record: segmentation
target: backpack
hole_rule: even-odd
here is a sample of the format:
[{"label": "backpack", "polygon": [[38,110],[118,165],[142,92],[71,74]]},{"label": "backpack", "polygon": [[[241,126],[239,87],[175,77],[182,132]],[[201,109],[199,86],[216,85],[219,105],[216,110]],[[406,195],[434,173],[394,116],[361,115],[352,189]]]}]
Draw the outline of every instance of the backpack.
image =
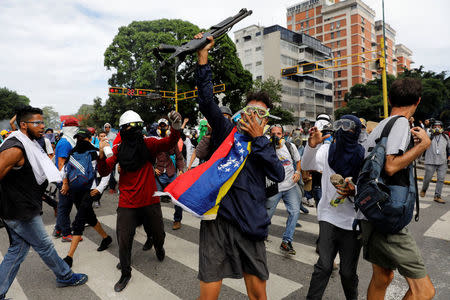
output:
[{"label": "backpack", "polygon": [[[355,205],[374,226],[377,231],[390,234],[398,232],[411,222],[414,209],[414,202],[416,202],[417,213],[415,218],[417,222],[419,218],[419,204],[417,192],[417,184],[411,163],[405,170],[399,171],[391,177],[384,175],[384,169],[386,154],[386,146],[389,133],[393,125],[402,116],[395,116],[385,126],[381,134],[369,156],[365,159],[357,181],[357,193],[355,197]],[[402,186],[397,183],[403,181]]]},{"label": "backpack", "polygon": [[92,185],[95,178],[96,172],[92,164],[92,153],[96,151],[91,150],[86,152],[82,153],[75,152],[70,155],[68,162],[65,167],[66,174],[69,181],[69,186],[71,190],[78,191],[85,191],[90,189]]}]

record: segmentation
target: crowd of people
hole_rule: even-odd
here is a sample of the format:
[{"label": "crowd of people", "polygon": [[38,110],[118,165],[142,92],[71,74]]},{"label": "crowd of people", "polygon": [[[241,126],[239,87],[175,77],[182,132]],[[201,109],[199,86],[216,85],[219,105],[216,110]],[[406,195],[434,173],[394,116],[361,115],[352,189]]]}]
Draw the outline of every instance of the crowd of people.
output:
[{"label": "crowd of people", "polygon": [[[405,226],[394,232],[387,232],[372,220],[372,214],[354,208],[357,203],[362,207],[369,199],[359,199],[364,187],[358,179],[368,157],[384,137],[384,148],[381,180],[387,187],[400,186],[391,197],[407,198],[412,181],[409,172],[414,161],[424,156],[426,170],[420,196],[424,197],[433,173],[438,172],[434,201],[444,203],[441,192],[450,152],[450,141],[441,121],[433,120],[414,127],[413,115],[421,99],[421,82],[409,78],[396,80],[389,91],[389,100],[392,108],[390,117],[370,128],[365,120],[352,115],[345,115],[333,122],[330,116],[321,113],[314,121],[306,121],[289,131],[270,115],[271,99],[266,92],[250,92],[242,109],[234,114],[227,106],[218,107],[213,98],[212,71],[208,63],[208,52],[215,43],[210,37],[210,42],[198,54],[198,64],[195,75],[199,95],[197,102],[204,118],[195,126],[187,127],[189,120],[174,111],[148,126],[136,112],[128,110],[119,118],[119,133],[113,133],[111,124],[106,123],[99,132],[92,128],[80,128],[77,119],[66,119],[59,134],[50,128],[45,130],[42,109],[29,107],[21,107],[11,121],[11,131],[2,131],[2,143],[0,147],[0,218],[8,233],[10,246],[0,266],[0,299],[4,298],[30,248],[34,249],[55,275],[58,287],[82,285],[89,279],[86,274],[72,273],[73,258],[87,223],[102,237],[97,251],[105,251],[115,239],[107,234],[98,220],[95,211],[105,190],[115,193],[118,183],[117,236],[120,276],[113,288],[120,293],[131,280],[132,245],[137,226],[143,225],[147,238],[142,250],[154,248],[157,259],[163,263],[165,232],[160,201],[173,201],[175,205],[172,230],[179,230],[182,226],[183,209],[201,215],[198,209],[205,200],[213,202],[204,209],[200,227],[199,260],[200,299],[218,299],[223,278],[244,278],[249,299],[266,299],[266,283],[269,278],[265,246],[271,221],[281,199],[285,205],[288,215],[279,251],[288,256],[297,254],[292,244],[296,227],[301,227],[300,214],[309,212],[307,207],[316,207],[319,229],[316,251],[318,255],[306,299],[322,299],[333,269],[338,269],[346,299],[358,299],[358,264],[361,248],[365,259],[373,264],[373,272],[366,299],[383,299],[396,270],[407,279],[409,287],[404,299],[432,299],[435,291],[417,245]],[[70,249],[63,259],[58,255],[42,221],[42,200],[54,208],[56,219],[53,237],[70,244]],[[182,184],[207,172],[212,175],[207,185],[196,187],[195,182],[184,189],[195,193],[173,194],[171,187]],[[77,212],[72,224],[69,216],[74,205]],[[181,201],[185,195],[191,195],[191,201]],[[217,207],[212,218],[210,212],[211,207]],[[340,259],[339,266],[334,262],[338,253]]]}]

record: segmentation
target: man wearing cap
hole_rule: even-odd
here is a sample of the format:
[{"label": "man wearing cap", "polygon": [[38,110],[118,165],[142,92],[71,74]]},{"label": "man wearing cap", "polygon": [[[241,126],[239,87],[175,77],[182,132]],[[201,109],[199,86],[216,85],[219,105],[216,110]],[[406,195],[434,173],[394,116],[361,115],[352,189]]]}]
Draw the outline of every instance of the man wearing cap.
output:
[{"label": "man wearing cap", "polygon": [[154,244],[156,255],[159,261],[163,261],[165,256],[164,243],[165,235],[160,202],[160,198],[152,195],[157,191],[153,167],[154,160],[159,152],[166,152],[176,145],[180,137],[179,131],[183,122],[180,114],[174,111],[168,114],[168,118],[172,125],[170,135],[160,139],[143,136],[142,131],[144,123],[139,115],[133,111],[129,110],[122,114],[119,121],[121,142],[112,147],[113,155],[106,159],[103,149],[109,145],[106,138],[101,141],[98,164],[98,170],[101,176],[106,176],[119,164],[121,170],[119,184],[119,202],[117,212],[117,224],[116,228],[119,247],[120,268],[122,273],[121,277],[114,287],[115,292],[123,291],[131,277],[131,253],[136,227],[141,224],[150,229]]},{"label": "man wearing cap", "polygon": [[[69,118],[65,120],[62,128],[63,136],[59,141],[55,149],[55,161],[56,167],[61,171],[69,157],[70,150],[72,150],[76,143],[74,136],[75,136],[79,129],[79,124],[77,119],[73,118]],[[62,237],[62,242],[71,242],[72,240],[70,220],[70,214],[73,204],[73,197],[69,194],[65,195],[59,192],[59,200],[57,210],[57,218],[55,227],[52,235],[56,238]],[[61,189],[61,184],[59,184],[57,188]]]},{"label": "man wearing cap", "polygon": [[427,190],[434,173],[437,172],[437,179],[434,197],[434,201],[443,204],[445,203],[441,196],[442,190],[447,169],[447,161],[450,160],[450,140],[447,135],[443,133],[443,125],[441,121],[435,121],[430,131],[431,135],[431,146],[425,151],[425,174],[420,196],[424,198]]},{"label": "man wearing cap", "polygon": [[[169,151],[159,152],[156,157],[155,173],[156,177],[156,183],[159,191],[163,191],[165,187],[171,183],[177,176],[177,169],[181,174],[185,168],[185,163],[182,155],[177,146],[173,146]],[[158,126],[157,133],[159,137],[163,138],[170,135],[171,133],[169,129],[169,122],[163,118],[158,121]],[[176,205],[175,204],[174,220],[172,229],[177,230],[181,228],[182,212],[182,208]]]}]

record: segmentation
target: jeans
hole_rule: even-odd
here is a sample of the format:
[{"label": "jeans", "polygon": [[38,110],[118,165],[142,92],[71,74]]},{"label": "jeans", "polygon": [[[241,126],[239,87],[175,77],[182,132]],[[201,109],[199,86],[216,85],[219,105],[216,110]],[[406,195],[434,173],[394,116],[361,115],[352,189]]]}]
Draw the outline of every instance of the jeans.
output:
[{"label": "jeans", "polygon": [[295,186],[290,189],[286,191],[281,192],[267,199],[266,204],[267,212],[270,220],[274,214],[277,205],[282,198],[285,205],[289,215],[286,223],[286,227],[285,231],[283,235],[283,241],[292,242],[297,220],[298,220],[300,213],[300,204],[301,198],[296,184]]},{"label": "jeans", "polygon": [[3,299],[10,287],[18,271],[21,264],[28,253],[30,246],[36,251],[44,262],[54,273],[58,279],[67,279],[72,276],[72,272],[68,265],[59,257],[54,247],[51,239],[46,232],[41,216],[36,216],[31,219],[26,221],[12,220],[5,220],[10,241],[10,246],[0,266],[0,299]]},{"label": "jeans", "polygon": [[434,173],[437,172],[437,179],[434,197],[441,197],[442,190],[446,173],[447,169],[447,164],[437,165],[426,164],[425,167],[425,174],[422,189],[422,191],[427,191],[430,182]]},{"label": "jeans", "polygon": [[65,236],[72,234],[71,230],[70,221],[70,215],[72,207],[74,202],[73,200],[73,196],[69,193],[65,195],[62,195],[60,191],[59,193],[59,197],[57,215],[56,223],[55,228],[56,230],[61,231],[62,235]]},{"label": "jeans", "polygon": [[[147,235],[150,233],[153,239],[155,249],[160,249],[163,247],[165,236],[161,207],[160,203],[159,203],[137,208],[130,208],[118,207],[117,212],[117,221],[116,230],[119,247],[119,258],[121,265],[122,274],[127,275],[131,275],[131,253],[136,227],[143,224],[146,229]],[[148,229],[151,232],[147,232]]]},{"label": "jeans", "polygon": [[[177,175],[175,174],[171,177],[170,177],[165,173],[164,173],[159,176],[158,177],[156,181],[158,191],[163,191],[165,187],[166,187],[172,182],[176,179]],[[183,209],[179,206],[175,205],[174,220],[176,222],[180,222],[182,219],[182,215]]]},{"label": "jeans", "polygon": [[339,272],[346,299],[358,299],[358,283],[357,266],[361,248],[361,244],[357,238],[358,233],[351,230],[345,230],[335,226],[330,223],[323,221],[319,221],[319,242],[318,246],[319,250],[319,258],[317,262],[314,266],[314,270],[312,275],[308,292],[307,299],[322,299],[325,290],[333,269],[333,262],[338,252],[340,257],[340,263]]}]

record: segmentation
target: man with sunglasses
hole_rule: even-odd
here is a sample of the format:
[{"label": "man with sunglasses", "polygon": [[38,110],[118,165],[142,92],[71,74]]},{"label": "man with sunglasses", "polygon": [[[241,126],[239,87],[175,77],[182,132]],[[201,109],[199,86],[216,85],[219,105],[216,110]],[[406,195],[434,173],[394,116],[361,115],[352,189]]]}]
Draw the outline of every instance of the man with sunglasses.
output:
[{"label": "man with sunglasses", "polygon": [[160,198],[152,195],[157,191],[154,173],[153,163],[158,153],[168,151],[177,144],[180,137],[180,132],[182,121],[181,115],[173,111],[167,116],[172,125],[171,134],[167,137],[159,139],[148,137],[144,138],[142,133],[143,123],[141,118],[136,112],[128,110],[119,119],[121,142],[112,147],[113,155],[107,159],[102,149],[109,145],[107,137],[100,142],[100,150],[98,164],[98,170],[101,176],[106,176],[115,168],[116,164],[120,164],[119,201],[117,212],[117,237],[119,248],[120,267],[122,274],[119,280],[114,287],[115,292],[121,292],[127,285],[131,277],[131,253],[136,227],[142,224],[150,231],[153,241],[158,261],[163,261],[165,256],[164,243],[165,235],[160,202]]},{"label": "man with sunglasses", "polygon": [[[203,220],[200,227],[199,260],[200,299],[218,299],[223,278],[244,278],[249,299],[266,299],[266,283],[269,273],[267,265],[264,241],[268,234],[268,228],[270,221],[265,208],[265,187],[266,177],[275,182],[281,182],[284,178],[284,169],[268,139],[264,135],[264,128],[268,121],[269,110],[272,105],[271,101],[267,94],[262,92],[247,94],[246,105],[242,111],[236,114],[234,119],[237,123],[238,132],[244,133],[251,143],[250,152],[239,174],[222,200],[215,220]],[[199,94],[198,101],[200,111],[206,118],[212,129],[210,145],[213,152],[221,145],[234,129],[234,125],[224,117],[213,96],[212,72],[208,62],[208,52],[214,44],[213,37],[207,37],[209,43],[202,49],[198,51],[198,65],[195,75]],[[200,33],[194,37],[199,39],[204,36]]]},{"label": "man with sunglasses", "polygon": [[[344,178],[352,177],[355,181],[358,176],[364,157],[364,148],[358,143],[359,135],[361,131],[361,123],[358,118],[352,115],[345,115],[339,120],[334,122],[333,126],[335,142],[331,144],[323,144],[324,140],[328,138],[329,134],[324,136],[316,127],[311,128],[309,139],[302,158],[302,167],[307,170],[314,170],[322,172],[321,184],[322,188],[322,196],[317,207],[317,215],[319,223],[319,233],[318,246],[319,258],[314,267],[307,296],[307,299],[322,299],[324,293],[333,270],[333,264],[335,257],[339,252],[340,262],[339,272],[346,299],[358,299],[358,286],[357,265],[361,246],[356,233],[353,229],[353,224],[356,214],[351,200],[355,193],[355,189],[348,179],[345,184],[334,186],[331,181],[331,176],[338,173]],[[345,199],[336,205],[335,199]]]},{"label": "man with sunglasses", "polygon": [[[42,206],[42,196],[48,181],[62,180],[60,173],[37,143],[36,139],[42,137],[44,130],[43,113],[41,109],[28,106],[17,111],[17,124],[20,129],[16,131],[0,146],[0,218],[4,220],[10,241],[10,246],[0,266],[0,299],[4,299],[19,270],[21,264],[25,259],[31,246],[36,251],[44,262],[53,272],[56,276],[56,282],[59,287],[72,286],[84,284],[87,280],[86,274],[74,274],[69,266],[59,257],[50,238],[47,233],[40,214]],[[37,272],[35,276],[41,276]]]}]

